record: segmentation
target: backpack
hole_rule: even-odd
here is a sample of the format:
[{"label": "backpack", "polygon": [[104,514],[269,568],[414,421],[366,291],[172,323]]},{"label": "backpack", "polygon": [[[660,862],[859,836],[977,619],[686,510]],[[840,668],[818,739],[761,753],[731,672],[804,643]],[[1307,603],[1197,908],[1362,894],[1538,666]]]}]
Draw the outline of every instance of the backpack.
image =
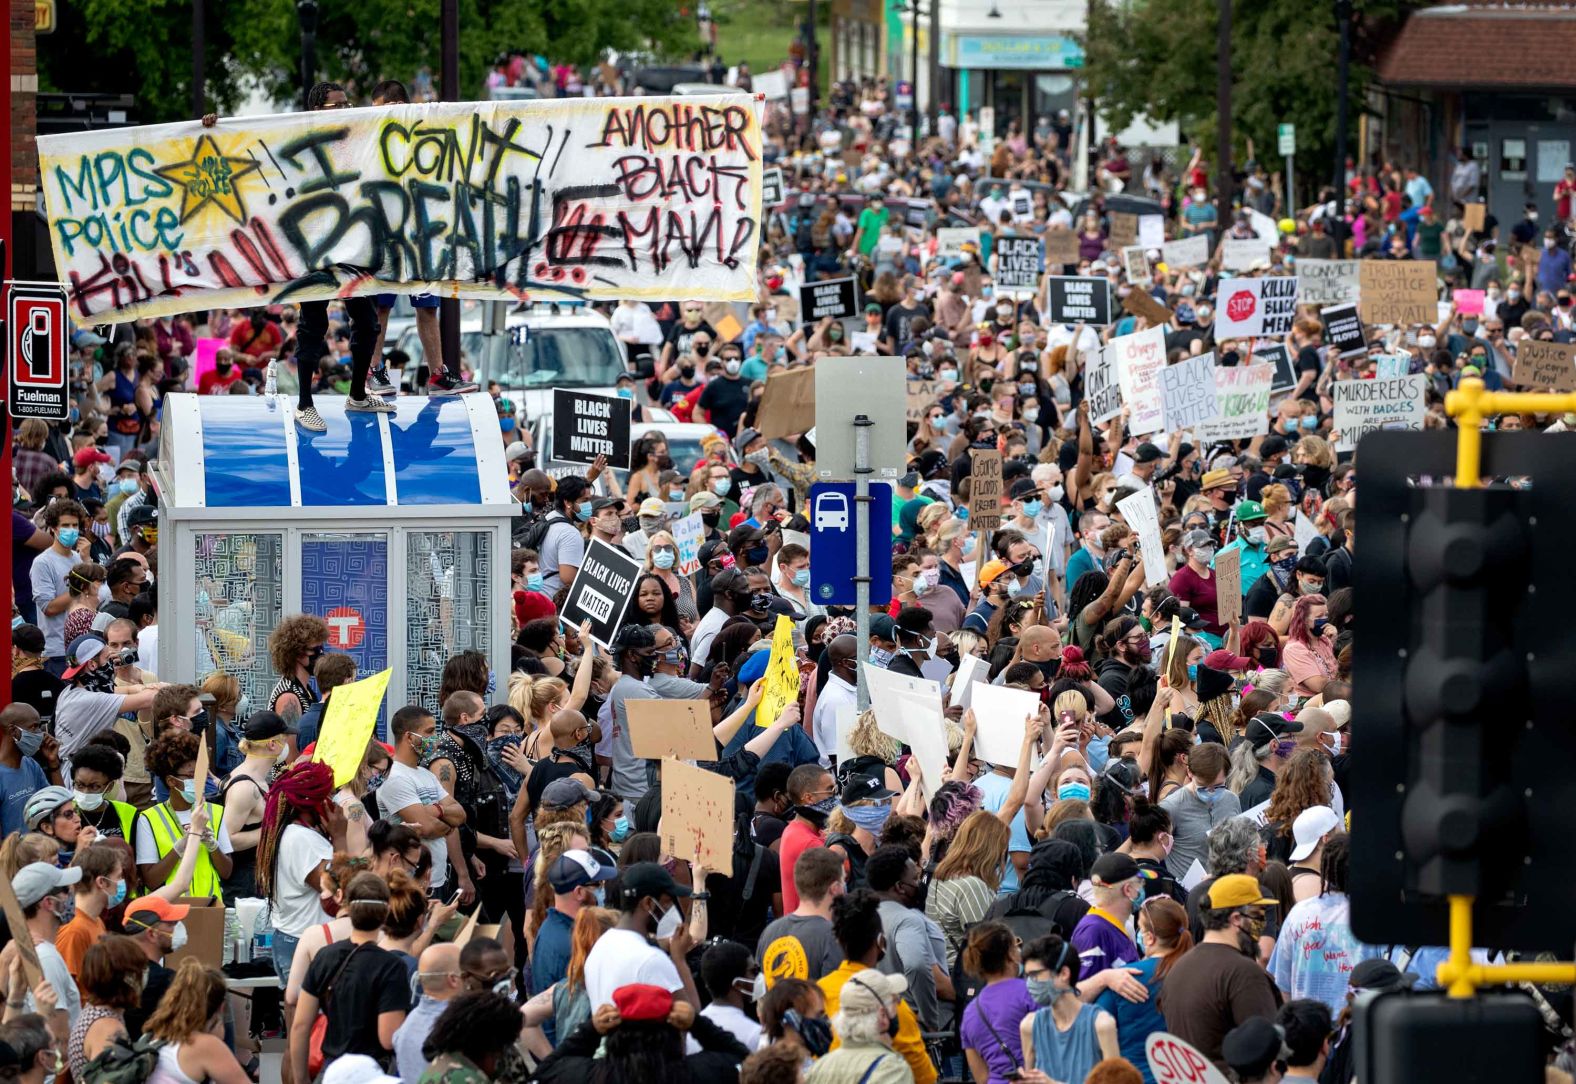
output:
[{"label": "backpack", "polygon": [[1056,919],[1064,903],[1077,896],[1073,890],[1061,890],[1054,893],[1037,908],[1017,906],[1018,894],[1014,894],[994,901],[984,919],[1004,922],[1021,944],[1026,945],[1035,939],[1053,933],[1070,940],[1074,928]]},{"label": "backpack", "polygon": [[159,1050],[165,1045],[163,1041],[147,1036],[140,1036],[134,1044],[122,1036],[114,1039],[111,1044],[84,1065],[78,1084],[143,1084],[158,1066]]},{"label": "backpack", "polygon": [[568,521],[549,519],[550,513],[538,516],[522,515],[512,530],[512,548],[517,549],[529,549],[539,552],[548,531],[553,522]]}]

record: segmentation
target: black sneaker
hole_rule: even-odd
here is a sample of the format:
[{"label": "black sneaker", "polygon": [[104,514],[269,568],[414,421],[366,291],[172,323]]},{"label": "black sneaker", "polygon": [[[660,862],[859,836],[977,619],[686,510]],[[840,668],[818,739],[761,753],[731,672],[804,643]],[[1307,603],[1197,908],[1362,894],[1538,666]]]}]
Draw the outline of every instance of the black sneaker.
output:
[{"label": "black sneaker", "polygon": [[398,388],[390,382],[387,369],[382,367],[373,369],[369,372],[366,384],[366,388],[369,393],[383,397],[394,397],[398,395]]},{"label": "black sneaker", "polygon": [[479,391],[479,385],[474,382],[462,380],[444,372],[431,377],[427,384],[428,396],[462,395]]}]

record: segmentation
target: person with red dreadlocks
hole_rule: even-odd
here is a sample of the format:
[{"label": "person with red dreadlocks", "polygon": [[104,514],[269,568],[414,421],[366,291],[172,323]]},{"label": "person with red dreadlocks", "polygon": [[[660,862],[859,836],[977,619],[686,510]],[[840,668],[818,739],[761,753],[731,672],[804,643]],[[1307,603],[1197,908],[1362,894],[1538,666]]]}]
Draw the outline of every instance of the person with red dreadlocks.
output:
[{"label": "person with red dreadlocks", "polygon": [[300,761],[279,776],[268,791],[257,850],[256,875],[258,890],[271,901],[274,927],[272,957],[282,990],[288,985],[291,962],[300,936],[313,926],[331,921],[321,904],[322,876],[336,850],[345,851],[347,823],[343,809],[331,800],[335,789],[333,770],[325,763]]}]

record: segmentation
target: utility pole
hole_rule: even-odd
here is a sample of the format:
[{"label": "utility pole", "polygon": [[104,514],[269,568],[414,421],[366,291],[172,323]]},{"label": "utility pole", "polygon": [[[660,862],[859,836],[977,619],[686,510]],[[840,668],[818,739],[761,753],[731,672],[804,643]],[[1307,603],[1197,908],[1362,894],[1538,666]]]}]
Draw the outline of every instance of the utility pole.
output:
[{"label": "utility pole", "polygon": [[1232,85],[1231,50],[1232,0],[1218,0],[1217,55],[1217,133],[1218,153],[1217,196],[1217,228],[1224,232],[1232,213],[1233,179],[1231,138],[1232,134]]},{"label": "utility pole", "polygon": [[818,19],[817,0],[808,0],[807,9],[807,27],[806,62],[808,78],[807,115],[807,131],[813,133],[817,110],[818,96]]},{"label": "utility pole", "polygon": [[[918,36],[921,13],[919,0],[910,0],[911,10],[911,62],[910,66],[912,83],[910,118],[913,129],[912,141],[916,150],[919,142],[919,41]],[[933,10],[937,0],[932,0]]]},{"label": "utility pole", "polygon": [[192,104],[191,111],[193,118],[199,118],[207,114],[205,90],[205,25],[204,0],[192,0]]},{"label": "utility pole", "polygon": [[319,10],[317,0],[297,0],[297,9],[301,33],[300,50],[301,109],[305,111],[309,108],[307,98],[316,76],[316,63],[315,42]]},{"label": "utility pole", "polygon": [[940,8],[941,0],[930,0],[930,19],[928,49],[929,87],[928,109],[929,133],[934,136],[938,132],[941,73],[939,43],[940,39]]},{"label": "utility pole", "polygon": [[1344,255],[1343,247],[1345,236],[1344,202],[1346,189],[1345,166],[1347,154],[1351,5],[1350,0],[1336,0],[1335,6],[1339,37],[1337,82],[1334,178],[1334,202],[1335,212],[1329,224],[1330,234],[1337,247],[1337,257]]},{"label": "utility pole", "polygon": [[[459,0],[442,0],[440,14],[441,79],[440,96],[444,101],[458,101],[460,96],[459,43]],[[427,359],[429,379],[442,373],[448,360],[452,358],[458,363],[460,356],[460,301],[455,298],[443,298],[440,303],[440,340],[442,357],[438,359]]]}]

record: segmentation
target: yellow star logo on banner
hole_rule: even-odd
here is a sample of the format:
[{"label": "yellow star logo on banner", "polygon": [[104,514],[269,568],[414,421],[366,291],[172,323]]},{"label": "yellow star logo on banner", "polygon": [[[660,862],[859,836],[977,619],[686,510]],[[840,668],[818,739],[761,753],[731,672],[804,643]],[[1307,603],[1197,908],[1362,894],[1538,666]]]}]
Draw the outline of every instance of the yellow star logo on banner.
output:
[{"label": "yellow star logo on banner", "polygon": [[207,204],[212,203],[238,223],[247,221],[244,204],[235,182],[241,177],[258,169],[260,165],[252,159],[223,154],[213,136],[205,134],[195,144],[191,158],[186,161],[156,169],[157,173],[182,187],[183,195],[179,218],[184,224]]}]

